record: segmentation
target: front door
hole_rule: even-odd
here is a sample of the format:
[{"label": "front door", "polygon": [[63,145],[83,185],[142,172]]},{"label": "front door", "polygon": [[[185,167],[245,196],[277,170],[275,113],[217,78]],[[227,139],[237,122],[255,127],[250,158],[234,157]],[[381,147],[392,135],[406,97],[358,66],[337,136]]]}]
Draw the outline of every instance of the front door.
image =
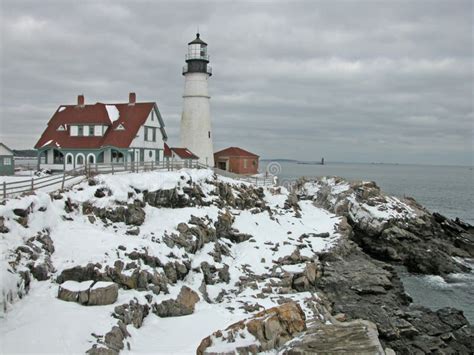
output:
[{"label": "front door", "polygon": [[218,164],[218,168],[222,170],[226,170],[227,167],[225,166],[227,165],[225,161],[221,162],[223,161],[219,161]]},{"label": "front door", "polygon": [[66,171],[74,169],[74,159],[72,154],[71,153],[67,153],[65,157],[65,169]]}]

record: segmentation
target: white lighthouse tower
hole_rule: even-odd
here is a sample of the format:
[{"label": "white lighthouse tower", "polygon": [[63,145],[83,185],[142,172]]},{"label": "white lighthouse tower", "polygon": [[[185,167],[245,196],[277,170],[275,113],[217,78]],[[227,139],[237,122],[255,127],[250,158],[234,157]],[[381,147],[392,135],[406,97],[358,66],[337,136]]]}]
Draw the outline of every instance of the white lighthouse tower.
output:
[{"label": "white lighthouse tower", "polygon": [[185,78],[185,84],[183,97],[184,101],[180,130],[181,145],[190,150],[199,157],[199,162],[210,166],[214,166],[213,148],[210,112],[210,97],[208,91],[208,79],[212,74],[212,70],[209,64],[209,57],[207,51],[207,45],[200,37],[198,32],[195,39],[188,44],[188,52],[185,58],[186,63],[183,68],[183,74]]}]

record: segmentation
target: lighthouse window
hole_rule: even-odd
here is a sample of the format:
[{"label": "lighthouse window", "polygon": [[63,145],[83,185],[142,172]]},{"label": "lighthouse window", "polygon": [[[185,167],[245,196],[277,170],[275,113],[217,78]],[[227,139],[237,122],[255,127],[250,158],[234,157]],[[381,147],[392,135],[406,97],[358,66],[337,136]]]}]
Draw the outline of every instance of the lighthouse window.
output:
[{"label": "lighthouse window", "polygon": [[211,138],[211,134],[209,130],[208,133],[208,138]]}]

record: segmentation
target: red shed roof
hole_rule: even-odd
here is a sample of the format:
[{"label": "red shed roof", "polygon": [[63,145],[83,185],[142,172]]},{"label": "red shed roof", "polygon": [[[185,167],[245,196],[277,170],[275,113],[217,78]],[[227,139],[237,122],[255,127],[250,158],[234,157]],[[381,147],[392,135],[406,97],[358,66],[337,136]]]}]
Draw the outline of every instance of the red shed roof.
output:
[{"label": "red shed roof", "polygon": [[165,142],[164,147],[164,156],[167,157],[171,157],[173,152],[177,155],[182,159],[199,159],[199,157],[197,156],[188,149],[186,148],[180,148],[174,147],[170,148]]},{"label": "red shed roof", "polygon": [[221,156],[242,157],[256,157],[258,158],[259,156],[255,154],[238,147],[228,147],[230,148],[223,149],[213,154],[217,157]]},{"label": "red shed roof", "polygon": [[[136,136],[140,127],[145,123],[151,111],[157,105],[153,102],[148,102],[144,103],[136,103],[132,105],[126,103],[108,104],[98,103],[91,105],[77,106],[79,105],[64,105],[60,106],[49,121],[46,129],[34,147],[38,149],[45,147],[72,148],[80,149],[83,148],[99,148],[105,146],[112,146],[120,148],[128,148],[133,140]],[[70,125],[103,125],[108,127],[103,136],[70,136]],[[164,130],[164,125],[159,114],[158,115],[160,121],[163,138],[166,139],[166,134]],[[120,129],[115,129],[121,125]]]}]

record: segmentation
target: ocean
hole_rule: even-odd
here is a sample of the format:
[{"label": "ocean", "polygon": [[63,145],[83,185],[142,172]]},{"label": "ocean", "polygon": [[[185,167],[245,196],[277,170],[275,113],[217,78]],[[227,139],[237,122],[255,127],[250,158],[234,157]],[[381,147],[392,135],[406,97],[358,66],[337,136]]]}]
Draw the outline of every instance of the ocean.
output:
[{"label": "ocean", "polygon": [[[264,172],[266,166],[270,164],[269,168],[276,172],[281,182],[287,182],[303,176],[338,176],[351,180],[366,180],[375,181],[382,190],[389,194],[401,197],[408,196],[415,198],[421,204],[433,212],[438,212],[450,218],[458,217],[474,226],[474,171],[472,167],[462,166],[433,166],[423,165],[328,163],[324,165],[300,164],[293,162],[278,162],[262,161],[261,166]],[[435,310],[447,306],[461,309],[469,321],[474,325],[474,273],[450,275],[446,280],[437,276],[427,276],[413,275],[400,268],[399,273],[403,281],[407,293],[413,298],[413,302]],[[474,271],[474,260],[466,260],[471,266]]]}]

